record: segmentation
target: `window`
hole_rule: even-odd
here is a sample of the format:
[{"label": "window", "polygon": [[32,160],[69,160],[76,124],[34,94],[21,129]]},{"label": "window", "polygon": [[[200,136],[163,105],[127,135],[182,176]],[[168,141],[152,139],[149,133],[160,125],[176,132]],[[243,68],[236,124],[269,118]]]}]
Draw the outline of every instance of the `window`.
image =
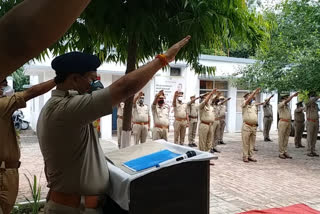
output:
[{"label": "window", "polygon": [[[226,81],[218,80],[220,81],[206,80],[200,80],[200,95],[211,91],[215,88],[226,98],[228,97],[228,82]],[[228,101],[225,105],[227,106],[228,105]]]},{"label": "window", "polygon": [[181,76],[181,68],[175,67],[170,67],[170,76]]}]

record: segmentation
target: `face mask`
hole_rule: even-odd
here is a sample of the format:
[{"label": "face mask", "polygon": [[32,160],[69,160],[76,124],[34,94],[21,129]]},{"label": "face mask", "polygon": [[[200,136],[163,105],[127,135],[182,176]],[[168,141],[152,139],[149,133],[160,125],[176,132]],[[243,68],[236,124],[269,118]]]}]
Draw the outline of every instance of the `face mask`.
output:
[{"label": "face mask", "polygon": [[159,100],[158,103],[160,105],[164,104],[164,100]]},{"label": "face mask", "polygon": [[144,100],[142,97],[139,101],[139,104],[143,104]]},{"label": "face mask", "polygon": [[103,84],[98,80],[94,80],[96,81],[92,81],[90,84],[89,94],[90,93],[92,93],[94,91],[99,90],[104,88]]},{"label": "face mask", "polygon": [[123,108],[124,108],[125,103],[124,105],[124,103],[120,103],[120,107]]},{"label": "face mask", "polygon": [[255,102],[256,101],[252,99],[251,102],[251,104],[254,104]]},{"label": "face mask", "polygon": [[177,99],[178,101],[182,101],[183,99],[183,97],[178,97]]}]

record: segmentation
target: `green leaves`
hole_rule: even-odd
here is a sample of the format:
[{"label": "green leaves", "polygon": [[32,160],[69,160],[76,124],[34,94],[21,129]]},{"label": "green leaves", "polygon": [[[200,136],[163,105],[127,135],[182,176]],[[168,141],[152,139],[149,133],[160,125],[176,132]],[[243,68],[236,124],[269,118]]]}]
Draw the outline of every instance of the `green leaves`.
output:
[{"label": "green leaves", "polygon": [[320,64],[319,60],[320,36],[319,32],[320,28],[320,3],[309,0],[289,0],[278,6],[279,11],[276,13],[266,13],[265,15],[272,25],[271,38],[268,44],[269,48],[265,51],[260,51],[256,58],[260,61],[239,73],[242,77],[237,81],[240,85],[246,82],[254,82],[253,88],[260,87],[267,91],[273,90],[284,91],[309,91],[313,90],[320,91],[320,84],[318,83],[320,76]]}]

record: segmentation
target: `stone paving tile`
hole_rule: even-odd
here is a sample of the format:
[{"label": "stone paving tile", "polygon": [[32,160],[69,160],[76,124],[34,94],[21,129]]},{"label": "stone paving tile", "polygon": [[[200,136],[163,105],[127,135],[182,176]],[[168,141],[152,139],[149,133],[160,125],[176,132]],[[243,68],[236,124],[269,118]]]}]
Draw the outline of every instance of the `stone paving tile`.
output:
[{"label": "stone paving tile", "polygon": [[[214,161],[216,166],[210,166],[210,214],[232,214],[242,212],[253,209],[264,209],[276,207],[281,207],[299,203],[304,203],[320,211],[320,158],[313,158],[306,156],[306,149],[298,149],[294,148],[293,138],[290,138],[289,145],[289,153],[293,156],[292,160],[283,160],[278,158],[278,152],[277,133],[275,132],[270,135],[274,142],[263,142],[262,132],[257,134],[257,143],[256,145],[259,150],[255,156],[259,162],[255,163],[246,163],[242,162],[241,137],[240,133],[225,134],[225,141],[228,145],[218,145],[220,152],[219,159]],[[47,191],[45,177],[43,173],[43,160],[36,137],[30,131],[21,135],[21,157],[22,165],[20,171],[20,185],[18,201],[25,201],[24,196],[28,196],[29,190],[28,184],[23,174],[40,175],[42,171],[41,182],[43,187],[42,192],[43,199]],[[103,150],[107,152],[117,149],[116,137],[111,142],[103,141],[101,143]],[[168,141],[172,141],[173,137],[171,133]],[[317,147],[318,151],[320,146],[318,141]],[[303,138],[303,145],[307,141]]]}]

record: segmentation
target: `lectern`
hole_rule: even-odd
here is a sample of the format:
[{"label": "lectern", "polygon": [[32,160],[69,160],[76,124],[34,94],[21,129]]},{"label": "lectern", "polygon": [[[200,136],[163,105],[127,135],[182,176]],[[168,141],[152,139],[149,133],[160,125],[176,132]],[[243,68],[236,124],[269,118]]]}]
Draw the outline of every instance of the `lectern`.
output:
[{"label": "lectern", "polygon": [[[105,154],[112,163],[108,163],[110,172],[110,180],[111,186],[105,209],[105,213],[120,214],[176,214],[180,213],[187,214],[209,214],[209,182],[210,178],[209,167],[209,160],[215,158],[211,153],[203,152],[187,147],[177,145],[161,140],[122,149],[111,153]],[[180,162],[176,162],[160,168],[152,168],[139,172],[134,172],[124,166],[123,163],[129,160],[158,151],[164,149],[168,149],[179,154],[183,154],[191,150],[195,151],[197,155],[189,159],[186,159]]]}]

